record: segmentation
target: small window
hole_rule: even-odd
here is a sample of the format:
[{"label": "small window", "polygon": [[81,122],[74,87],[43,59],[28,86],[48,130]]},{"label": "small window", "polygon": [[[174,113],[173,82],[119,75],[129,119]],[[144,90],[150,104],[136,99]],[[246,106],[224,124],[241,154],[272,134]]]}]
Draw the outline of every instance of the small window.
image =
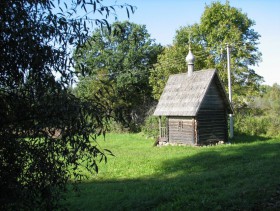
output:
[{"label": "small window", "polygon": [[183,121],[179,121],[178,124],[178,131],[182,131],[183,127]]}]

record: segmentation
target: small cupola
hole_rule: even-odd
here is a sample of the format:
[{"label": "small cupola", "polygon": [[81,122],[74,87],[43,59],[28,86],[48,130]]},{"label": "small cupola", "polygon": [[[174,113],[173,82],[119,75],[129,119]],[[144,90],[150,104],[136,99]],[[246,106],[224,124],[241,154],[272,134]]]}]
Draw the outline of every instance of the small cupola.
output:
[{"label": "small cupola", "polygon": [[195,58],[191,51],[191,47],[189,45],[189,52],[186,58],[186,61],[188,65],[188,76],[191,76],[194,70],[194,64]]}]

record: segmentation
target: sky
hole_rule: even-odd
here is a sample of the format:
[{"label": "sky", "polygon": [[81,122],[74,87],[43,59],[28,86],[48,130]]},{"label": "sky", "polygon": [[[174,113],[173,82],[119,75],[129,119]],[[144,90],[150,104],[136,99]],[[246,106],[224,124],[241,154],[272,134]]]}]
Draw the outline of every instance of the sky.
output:
[{"label": "sky", "polygon": [[[127,3],[136,6],[137,8],[134,14],[131,14],[129,19],[128,19],[125,11],[118,11],[118,21],[128,20],[135,23],[146,25],[148,32],[155,41],[165,46],[172,44],[176,32],[180,27],[194,24],[200,22],[200,18],[204,11],[205,5],[209,5],[214,1],[206,0],[126,0],[117,0],[116,4]],[[252,28],[261,35],[260,40],[259,49],[262,54],[262,62],[260,62],[258,66],[253,67],[257,74],[263,76],[265,81],[264,84],[272,85],[276,83],[280,84],[280,62],[280,0],[230,0],[230,5],[242,10],[243,13],[246,13],[249,18],[255,21],[255,26]],[[221,3],[225,3],[227,0],[220,0]]]}]

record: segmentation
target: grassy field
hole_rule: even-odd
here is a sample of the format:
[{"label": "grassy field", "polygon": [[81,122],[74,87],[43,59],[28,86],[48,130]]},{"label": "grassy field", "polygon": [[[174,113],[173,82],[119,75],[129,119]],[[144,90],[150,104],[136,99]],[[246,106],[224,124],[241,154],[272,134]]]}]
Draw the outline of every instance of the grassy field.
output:
[{"label": "grassy field", "polygon": [[66,204],[70,210],[175,210],[251,210],[260,208],[269,201],[280,185],[280,139],[267,139],[255,137],[237,137],[231,145],[224,145],[203,147],[177,146],[153,147],[153,140],[145,138],[139,134],[108,134],[105,141],[99,140],[100,145],[111,150],[115,156],[108,158],[108,164],[99,164],[100,172],[96,175],[92,175],[89,180],[80,184],[80,193],[70,192],[67,196]]}]

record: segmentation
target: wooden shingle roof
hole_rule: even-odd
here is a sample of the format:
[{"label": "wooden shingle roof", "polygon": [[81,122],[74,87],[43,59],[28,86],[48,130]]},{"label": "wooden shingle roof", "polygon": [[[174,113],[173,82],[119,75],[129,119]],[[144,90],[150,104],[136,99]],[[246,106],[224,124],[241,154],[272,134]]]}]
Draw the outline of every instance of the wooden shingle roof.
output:
[{"label": "wooden shingle roof", "polygon": [[230,113],[233,113],[233,110],[226,93],[224,88],[215,69],[210,69],[206,70],[197,71],[193,72],[191,76],[186,73],[171,75],[168,80],[154,113],[154,115],[159,116],[196,116],[205,95],[212,81],[215,80],[217,84],[229,114]]}]

